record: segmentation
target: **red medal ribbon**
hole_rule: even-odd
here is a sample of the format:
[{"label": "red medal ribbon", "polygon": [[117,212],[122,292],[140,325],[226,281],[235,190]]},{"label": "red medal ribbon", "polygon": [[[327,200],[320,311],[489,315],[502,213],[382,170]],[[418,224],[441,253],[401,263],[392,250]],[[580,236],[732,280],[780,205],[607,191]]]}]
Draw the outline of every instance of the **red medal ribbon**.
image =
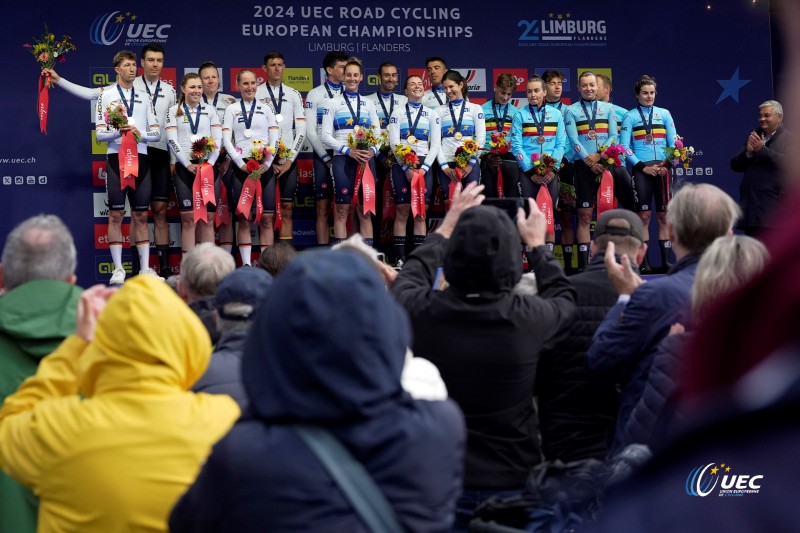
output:
[{"label": "red medal ribbon", "polygon": [[256,203],[256,212],[255,221],[259,223],[263,214],[262,193],[262,186],[260,177],[254,180],[248,177],[244,182],[239,201],[236,208],[237,213],[244,215],[245,219],[249,219],[250,213],[254,199]]},{"label": "red medal ribbon", "polygon": [[541,212],[545,215],[547,223],[547,228],[546,233],[550,235],[554,235],[554,218],[553,201],[551,195],[547,186],[541,185],[537,195],[536,202]]},{"label": "red medal ribbon", "polygon": [[606,211],[613,209],[616,203],[614,193],[614,184],[613,177],[610,171],[607,169],[603,171],[597,195],[597,216],[598,218]]},{"label": "red medal ribbon", "polygon": [[396,207],[393,195],[393,192],[391,184],[391,177],[389,176],[384,182],[382,194],[383,202],[383,213],[382,218],[383,220],[396,218]]},{"label": "red medal ribbon", "polygon": [[139,168],[137,143],[132,132],[127,132],[122,132],[122,137],[121,146],[119,152],[119,165],[121,184],[121,189],[124,191],[126,187],[136,190],[136,184],[135,180],[138,175]]},{"label": "red medal ribbon", "polygon": [[503,199],[504,197],[504,187],[502,169],[502,162],[497,168],[497,192],[498,198]]},{"label": "red medal ribbon", "polygon": [[216,205],[215,226],[218,227],[224,224],[231,224],[231,217],[228,204],[229,202],[228,197],[229,199],[227,188],[223,180],[221,181],[220,194],[220,198]]},{"label": "red medal ribbon", "polygon": [[451,180],[449,184],[448,191],[448,207],[452,206],[452,200],[455,190],[457,183],[461,182],[463,178],[463,172],[461,168],[455,167],[454,169],[457,175],[457,181]]},{"label": "red medal ribbon", "polygon": [[202,221],[207,222],[207,211],[206,207],[207,203],[216,204],[213,191],[213,183],[214,179],[213,168],[209,163],[203,163],[196,166],[196,174],[192,190],[194,218],[195,222]]},{"label": "red medal ribbon", "polygon": [[47,126],[47,118],[49,106],[49,97],[50,73],[44,73],[39,77],[38,88],[38,93],[37,112],[39,116],[40,130],[42,133],[47,134],[46,128]]},{"label": "red medal ribbon", "polygon": [[426,216],[425,194],[425,177],[423,171],[419,169],[414,170],[411,185],[411,205],[412,215],[415,217],[419,216],[424,217]]},{"label": "red medal ribbon", "polygon": [[279,185],[279,181],[277,176],[275,176],[275,217],[273,226],[276,231],[282,229],[281,197]]}]

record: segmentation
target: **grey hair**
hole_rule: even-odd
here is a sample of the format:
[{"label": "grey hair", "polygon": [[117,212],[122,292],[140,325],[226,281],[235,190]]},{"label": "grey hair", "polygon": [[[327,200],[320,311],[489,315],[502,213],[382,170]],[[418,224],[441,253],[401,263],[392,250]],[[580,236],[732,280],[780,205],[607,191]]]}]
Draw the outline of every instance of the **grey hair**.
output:
[{"label": "grey hair", "polygon": [[[217,314],[217,328],[220,333],[239,331],[244,331],[248,330],[252,321],[252,318],[242,319],[232,319],[224,318]],[[224,305],[223,310],[226,315],[238,317],[252,317],[254,311],[254,307],[248,304],[237,302],[233,302]]]},{"label": "grey hair", "polygon": [[766,107],[772,107],[774,113],[783,116],[783,110],[782,106],[778,101],[774,100],[768,100],[759,105],[759,109]]},{"label": "grey hair", "polygon": [[672,227],[675,239],[678,243],[691,253],[702,254],[715,239],[730,233],[735,222],[741,214],[741,210],[734,200],[726,193],[716,186],[705,183],[694,184],[686,182],[667,205],[667,220]]},{"label": "grey hair", "polygon": [[10,290],[27,282],[35,280],[56,280],[67,281],[70,276],[74,275],[77,263],[77,254],[72,234],[60,218],[54,215],[41,214],[27,219],[14,228],[7,236],[1,259],[3,265],[6,290]]},{"label": "grey hair", "polygon": [[181,281],[186,291],[190,301],[215,294],[218,286],[224,277],[235,269],[235,262],[231,254],[223,249],[211,243],[203,243],[196,246],[186,253],[182,260],[180,269],[181,275]]},{"label": "grey hair", "polygon": [[741,235],[718,237],[702,255],[697,268],[691,294],[693,315],[695,319],[700,319],[714,301],[744,285],[757,274],[761,272],[769,259],[769,254],[765,246],[759,241],[753,238]]}]

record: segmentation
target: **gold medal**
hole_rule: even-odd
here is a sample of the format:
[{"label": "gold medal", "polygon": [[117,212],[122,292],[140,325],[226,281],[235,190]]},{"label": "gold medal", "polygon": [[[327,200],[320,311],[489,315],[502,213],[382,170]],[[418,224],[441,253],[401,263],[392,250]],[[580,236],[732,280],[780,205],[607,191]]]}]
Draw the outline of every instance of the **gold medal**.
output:
[{"label": "gold medal", "polygon": [[594,130],[589,130],[588,133],[588,138],[594,140],[596,137],[596,131]]},{"label": "gold medal", "polygon": [[418,141],[416,137],[412,135],[409,135],[407,138],[407,142],[410,144],[416,144]]},{"label": "gold medal", "polygon": [[460,132],[456,132],[454,136],[455,140],[459,141],[463,139],[463,134]]}]

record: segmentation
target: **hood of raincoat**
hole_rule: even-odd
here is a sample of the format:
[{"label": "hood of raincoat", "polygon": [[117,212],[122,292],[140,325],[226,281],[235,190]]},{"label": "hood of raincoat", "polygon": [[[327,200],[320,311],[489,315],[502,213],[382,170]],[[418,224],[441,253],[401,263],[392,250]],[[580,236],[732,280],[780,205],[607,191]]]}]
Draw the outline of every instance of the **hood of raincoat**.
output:
[{"label": "hood of raincoat", "polygon": [[270,293],[255,317],[245,346],[242,371],[243,381],[256,415],[261,418],[291,421],[325,422],[355,420],[372,416],[394,406],[404,395],[400,382],[406,349],[410,342],[410,328],[406,314],[389,294],[375,267],[359,255],[349,251],[326,251],[301,254],[276,278]]},{"label": "hood of raincoat", "polygon": [[84,351],[79,362],[80,390],[88,397],[107,392],[124,391],[141,391],[165,392],[172,390],[188,390],[202,375],[209,364],[212,347],[208,333],[197,316],[165,282],[152,276],[138,276],[125,283],[118,293],[112,296],[98,318],[94,339]]}]

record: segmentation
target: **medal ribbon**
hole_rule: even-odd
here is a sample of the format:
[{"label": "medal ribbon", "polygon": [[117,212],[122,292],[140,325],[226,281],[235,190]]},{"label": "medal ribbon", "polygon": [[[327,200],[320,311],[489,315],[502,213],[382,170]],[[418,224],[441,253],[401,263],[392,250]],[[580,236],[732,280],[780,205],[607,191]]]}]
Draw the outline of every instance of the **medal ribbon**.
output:
[{"label": "medal ribbon", "polygon": [[592,101],[592,113],[591,117],[585,105],[585,101],[582,99],[580,103],[582,107],[589,124],[589,130],[595,130],[595,124],[597,112],[597,100]]},{"label": "medal ribbon", "polygon": [[406,139],[410,136],[416,137],[416,129],[422,114],[422,104],[419,105],[419,109],[417,113],[416,118],[412,124],[411,116],[410,107],[409,103],[406,103],[406,113],[408,121],[409,128],[408,133]]},{"label": "medal ribbon", "polygon": [[130,103],[125,99],[124,94],[118,83],[117,86],[118,92],[125,108],[127,113],[127,117],[131,117],[133,114],[135,102],[135,89],[131,86],[131,94]]},{"label": "medal ribbon", "polygon": [[499,116],[494,100],[492,102],[492,108],[495,119],[497,131],[503,134],[506,121],[508,114],[508,109],[509,103],[505,104],[505,108],[502,119]]},{"label": "medal ribbon", "polygon": [[154,95],[150,92],[149,85],[146,80],[143,79],[146,91],[149,97],[152,102],[153,107],[155,108],[158,99],[160,95],[160,78],[157,82],[155,88]]},{"label": "medal ribbon", "polygon": [[240,100],[241,107],[244,119],[245,129],[251,129],[252,120],[256,106],[256,100],[254,99],[252,103],[249,116],[247,113],[245,106],[244,100]]},{"label": "medal ribbon", "polygon": [[192,135],[197,135],[199,129],[199,125],[201,113],[201,108],[198,106],[197,108],[196,119],[193,123],[190,110],[184,102],[183,108],[189,124]]},{"label": "medal ribbon", "polygon": [[353,127],[359,125],[360,117],[361,105],[360,96],[357,92],[356,94],[357,112],[354,112],[352,107],[350,103],[350,96],[347,94],[344,95],[344,100],[346,104],[351,115],[355,122]]},{"label": "medal ribbon", "polygon": [[284,95],[283,88],[282,82],[280,86],[279,93],[278,101],[277,104],[274,95],[271,85],[267,81],[267,86],[268,92],[276,114],[280,114]]},{"label": "medal ribbon", "polygon": [[640,115],[645,131],[646,135],[651,135],[653,119],[653,115],[654,115],[652,106],[650,108],[649,119],[649,123],[644,114],[640,105],[637,105],[637,109]]},{"label": "medal ribbon", "polygon": [[544,136],[546,113],[543,105],[541,111],[541,119],[538,117],[536,108],[532,105],[528,105],[529,109],[537,131],[538,136]]},{"label": "medal ribbon", "polygon": [[449,101],[448,105],[451,117],[454,127],[454,134],[460,132],[463,119],[464,113],[466,106],[466,102],[462,101],[461,105],[461,109],[459,117],[458,122],[456,121],[455,116],[453,109],[453,103]]},{"label": "medal ribbon", "polygon": [[390,92],[390,98],[389,96],[390,103],[390,107],[388,113],[384,103],[384,99],[380,92],[378,92],[378,101],[381,107],[385,117],[381,122],[380,127],[384,129],[390,118],[393,113],[394,105],[394,94]]}]

